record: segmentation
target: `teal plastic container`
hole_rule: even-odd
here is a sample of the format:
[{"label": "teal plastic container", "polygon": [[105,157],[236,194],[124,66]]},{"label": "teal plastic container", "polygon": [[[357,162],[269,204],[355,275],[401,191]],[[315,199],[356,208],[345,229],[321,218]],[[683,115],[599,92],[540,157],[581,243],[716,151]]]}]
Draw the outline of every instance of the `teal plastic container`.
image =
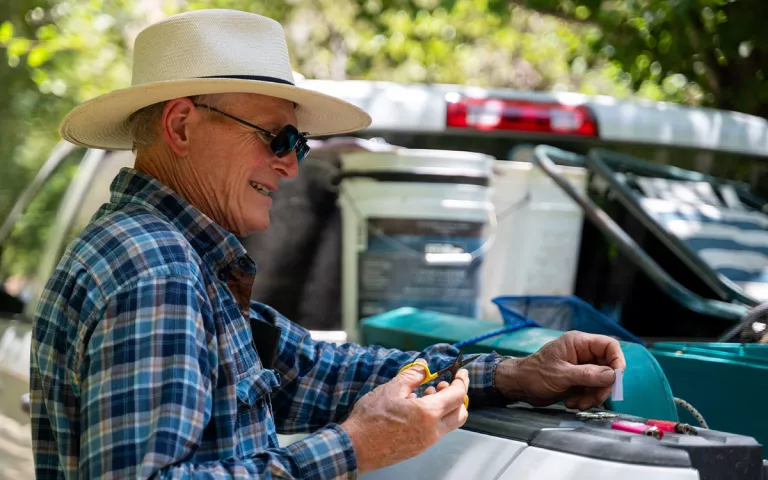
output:
[{"label": "teal plastic container", "polygon": [[[423,349],[438,343],[453,344],[500,329],[502,325],[498,323],[481,321],[463,317],[405,307],[362,320],[361,329],[362,342],[367,345],[376,345],[410,351]],[[606,402],[606,408],[619,412],[648,418],[677,421],[678,417],[670,385],[658,362],[643,345],[621,341],[621,346],[627,362],[627,367],[624,377],[624,402]],[[465,353],[487,353],[495,351],[501,355],[519,357],[533,354],[548,342],[561,336],[564,332],[543,328],[524,328],[516,331],[484,340],[465,348]]]},{"label": "teal plastic container", "polygon": [[[765,411],[768,406],[768,345],[751,344],[665,342],[654,344],[649,350],[661,365],[676,396],[689,402],[700,412],[711,429],[727,431],[753,437],[763,445],[768,445],[768,416]],[[681,419],[694,425],[698,424],[687,411],[681,408],[678,413]]]}]

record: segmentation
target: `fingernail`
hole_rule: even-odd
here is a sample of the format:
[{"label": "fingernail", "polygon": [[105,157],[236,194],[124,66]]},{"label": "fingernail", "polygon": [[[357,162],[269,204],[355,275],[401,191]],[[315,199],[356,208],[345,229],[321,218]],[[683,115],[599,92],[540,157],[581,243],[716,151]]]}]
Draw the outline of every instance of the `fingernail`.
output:
[{"label": "fingernail", "polygon": [[612,370],[604,370],[600,375],[600,379],[601,383],[606,384],[612,384],[615,380],[615,372]]}]

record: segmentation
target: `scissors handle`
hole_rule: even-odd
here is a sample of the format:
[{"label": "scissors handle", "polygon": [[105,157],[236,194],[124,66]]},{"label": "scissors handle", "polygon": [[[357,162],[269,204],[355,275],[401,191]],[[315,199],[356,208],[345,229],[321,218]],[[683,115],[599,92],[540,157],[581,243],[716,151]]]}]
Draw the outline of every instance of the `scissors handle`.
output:
[{"label": "scissors handle", "polygon": [[[409,368],[418,366],[424,368],[426,373],[425,377],[419,385],[423,385],[436,379],[441,373],[439,372],[435,373],[431,373],[428,366],[420,362],[413,362],[406,365],[400,369],[398,373],[400,373]],[[469,404],[469,397],[465,395],[464,404],[465,408],[468,408]]]},{"label": "scissors handle", "polygon": [[439,376],[439,372],[434,374],[430,372],[429,367],[423,363],[419,362],[414,362],[406,365],[400,369],[398,373],[400,373],[409,368],[416,367],[420,367],[424,368],[426,374],[424,379],[420,385],[422,385],[432,381]]}]

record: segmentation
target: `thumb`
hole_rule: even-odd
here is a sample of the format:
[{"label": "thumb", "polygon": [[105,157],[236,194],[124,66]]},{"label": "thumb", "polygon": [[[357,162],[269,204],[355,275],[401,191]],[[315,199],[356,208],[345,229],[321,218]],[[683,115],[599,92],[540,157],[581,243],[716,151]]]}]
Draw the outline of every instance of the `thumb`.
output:
[{"label": "thumb", "polygon": [[392,379],[391,383],[393,387],[397,389],[400,394],[405,397],[418,387],[424,379],[426,375],[427,367],[426,361],[422,359],[418,359],[413,362],[422,365],[420,366],[412,366],[404,370]]},{"label": "thumb", "polygon": [[573,386],[592,387],[609,387],[613,385],[615,381],[615,371],[609,367],[594,365],[574,365],[570,367],[570,371],[568,376]]}]

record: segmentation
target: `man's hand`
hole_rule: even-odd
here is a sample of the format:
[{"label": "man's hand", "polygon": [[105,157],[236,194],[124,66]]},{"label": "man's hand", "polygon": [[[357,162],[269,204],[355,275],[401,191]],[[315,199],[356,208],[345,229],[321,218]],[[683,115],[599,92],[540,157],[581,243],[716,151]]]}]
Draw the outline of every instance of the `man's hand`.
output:
[{"label": "man's hand", "polygon": [[618,341],[610,337],[570,331],[543,346],[538,352],[524,358],[503,360],[497,368],[495,380],[498,390],[507,398],[526,402],[536,406],[543,406],[565,400],[565,405],[569,408],[577,408],[584,410],[600,405],[609,397],[615,378],[614,369],[626,369],[626,363]]},{"label": "man's hand", "polygon": [[389,382],[376,388],[361,398],[355,405],[349,417],[341,426],[351,438],[358,464],[359,473],[382,468],[418,455],[435,443],[445,434],[463,425],[468,415],[463,403],[469,386],[468,371],[461,368],[450,385],[442,381],[436,389],[429,387],[422,398],[417,398],[413,390],[419,386],[425,375],[425,369],[414,367],[402,372]]}]

